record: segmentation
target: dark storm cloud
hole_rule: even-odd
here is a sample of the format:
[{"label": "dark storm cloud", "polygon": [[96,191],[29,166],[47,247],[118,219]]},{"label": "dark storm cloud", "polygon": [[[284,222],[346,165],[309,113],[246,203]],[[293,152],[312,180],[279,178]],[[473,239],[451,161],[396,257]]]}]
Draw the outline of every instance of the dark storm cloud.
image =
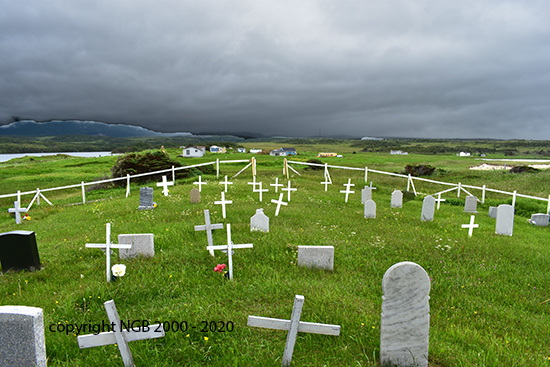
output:
[{"label": "dark storm cloud", "polygon": [[60,119],[78,119],[133,124],[168,132],[246,131],[268,135],[326,135],[440,137],[480,137],[550,139],[550,42],[550,6],[547,2],[491,1],[328,1],[272,2],[244,1],[102,1],[87,3],[64,1],[8,1],[0,9],[0,122],[8,122],[12,116],[39,120]]}]

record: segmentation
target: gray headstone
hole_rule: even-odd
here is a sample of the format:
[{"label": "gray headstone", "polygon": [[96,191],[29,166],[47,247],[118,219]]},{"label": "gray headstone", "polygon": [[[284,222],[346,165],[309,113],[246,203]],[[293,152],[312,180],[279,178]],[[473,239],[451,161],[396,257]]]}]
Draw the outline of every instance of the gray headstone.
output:
[{"label": "gray headstone", "polygon": [[5,273],[9,270],[18,271],[26,269],[32,271],[41,269],[41,267],[37,245],[35,234],[35,232],[18,230],[0,234],[0,261],[2,268],[2,273]]},{"label": "gray headstone", "polygon": [[130,244],[132,245],[131,249],[119,249],[119,257],[122,259],[127,259],[136,257],[140,256],[145,257],[153,257],[155,252],[154,251],[154,234],[151,233],[147,234],[122,234],[118,235],[118,244]]},{"label": "gray headstone", "polygon": [[473,196],[467,196],[465,200],[465,203],[464,212],[470,213],[477,214],[477,197]]},{"label": "gray headstone", "polygon": [[323,269],[329,270],[333,270],[334,262],[334,246],[298,246],[298,265]]},{"label": "gray headstone", "polygon": [[144,188],[140,188],[140,204],[138,208],[139,210],[152,209],[154,208],[153,199],[153,188],[147,187],[142,187]]},{"label": "gray headstone", "polygon": [[506,204],[500,204],[497,211],[496,225],[496,229],[495,233],[501,235],[505,235],[512,236],[513,232],[514,218],[514,207],[510,205]]},{"label": "gray headstone", "polygon": [[400,190],[396,190],[392,192],[391,199],[391,207],[394,208],[400,208],[402,207],[403,199],[403,194]]},{"label": "gray headstone", "polygon": [[265,232],[269,232],[269,217],[268,217],[264,214],[263,209],[257,209],[255,215],[251,217],[250,223],[250,227],[251,231],[255,230]]},{"label": "gray headstone", "polygon": [[44,332],[43,312],[41,308],[22,306],[0,306],[0,366],[35,367],[35,366],[44,367],[47,365],[46,360],[46,352]]},{"label": "gray headstone", "polygon": [[424,198],[422,208],[421,217],[421,221],[433,221],[434,217],[435,209],[435,202],[436,204],[435,198],[430,195],[429,195]]},{"label": "gray headstone", "polygon": [[367,218],[376,218],[376,203],[372,200],[367,200],[364,204],[364,217]]},{"label": "gray headstone", "polygon": [[541,213],[536,213],[538,214],[532,214],[531,219],[528,221],[532,224],[538,226],[547,226],[549,225],[550,215]]},{"label": "gray headstone", "polygon": [[368,186],[365,186],[364,189],[361,190],[361,203],[363,204],[368,200],[372,200],[372,188]]},{"label": "gray headstone", "polygon": [[497,215],[497,212],[498,208],[496,207],[490,206],[489,208],[489,212],[488,214],[490,218],[496,219]]},{"label": "gray headstone", "polygon": [[190,200],[192,204],[200,203],[201,201],[201,196],[200,192],[197,188],[193,188],[190,193]]},{"label": "gray headstone", "polygon": [[428,367],[429,334],[429,324],[430,320],[429,307],[430,278],[426,272],[420,265],[410,262],[401,262],[394,265],[387,270],[382,280],[383,300],[382,304],[381,327],[380,365],[385,366],[415,366]]}]

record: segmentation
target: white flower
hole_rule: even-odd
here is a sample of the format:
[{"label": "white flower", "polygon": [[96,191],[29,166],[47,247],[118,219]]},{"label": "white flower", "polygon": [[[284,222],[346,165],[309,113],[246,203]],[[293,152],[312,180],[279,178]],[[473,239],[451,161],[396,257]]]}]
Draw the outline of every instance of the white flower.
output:
[{"label": "white flower", "polygon": [[113,275],[118,276],[116,277],[121,277],[125,275],[126,267],[124,264],[116,264],[112,266],[112,271]]}]

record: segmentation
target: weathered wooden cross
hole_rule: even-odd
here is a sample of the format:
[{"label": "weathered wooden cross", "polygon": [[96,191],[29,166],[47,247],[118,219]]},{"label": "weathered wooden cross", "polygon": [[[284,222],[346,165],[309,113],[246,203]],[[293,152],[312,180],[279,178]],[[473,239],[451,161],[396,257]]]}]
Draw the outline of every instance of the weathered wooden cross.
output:
[{"label": "weathered wooden cross", "polygon": [[276,213],[275,211],[275,216],[279,216],[278,215],[281,205],[287,206],[288,204],[287,202],[283,202],[282,199],[284,194],[282,193],[280,193],[279,200],[272,199],[271,202],[277,204]]},{"label": "weathered wooden cross", "polygon": [[156,184],[158,188],[159,187],[163,187],[163,191],[161,192],[165,195],[163,196],[167,196],[169,195],[168,186],[174,186],[174,182],[173,181],[169,182],[168,183],[167,178],[166,176],[162,176],[163,181],[159,183]]},{"label": "weathered wooden cross", "polygon": [[259,189],[253,189],[253,192],[257,192],[259,193],[259,197],[260,203],[262,200],[262,196],[263,192],[268,192],[268,189],[262,189],[262,183],[261,181],[257,183],[259,187]]},{"label": "weathered wooden cross", "polygon": [[[198,225],[194,226],[195,231],[206,231],[207,235],[207,238],[208,246],[213,246],[212,230],[219,229],[223,229],[223,223],[213,224],[211,224],[209,212],[208,208],[204,210],[205,221],[205,225]],[[210,251],[211,256],[214,256],[214,252],[215,251],[211,250]]]},{"label": "weathered wooden cross", "polygon": [[10,213],[15,213],[15,216],[16,224],[21,224],[21,213],[23,213],[27,212],[28,209],[26,208],[21,208],[20,205],[20,201],[18,200],[16,201],[14,201],[14,208],[9,208],[8,211]]},{"label": "weathered wooden cross", "polygon": [[225,176],[225,180],[221,182],[218,183],[220,184],[224,184],[225,186],[225,190],[223,191],[227,192],[227,186],[233,184],[233,182],[230,182],[226,179],[228,178],[226,174]]},{"label": "weathered wooden cross", "polygon": [[230,200],[225,200],[225,193],[223,192],[221,192],[221,201],[214,201],[214,204],[218,204],[222,205],[222,216],[225,220],[226,216],[226,204],[231,204],[234,202]]},{"label": "weathered wooden cross", "polygon": [[330,175],[328,171],[328,167],[327,163],[325,163],[325,167],[324,176],[325,181],[320,183],[325,185],[325,191],[327,191],[327,188],[329,184],[332,184],[332,181]]},{"label": "weathered wooden cross", "polygon": [[120,320],[114,301],[111,300],[104,303],[105,308],[110,322],[107,326],[111,326],[113,330],[96,334],[82,335],[77,337],[79,349],[116,344],[120,352],[125,367],[131,367],[135,366],[131,352],[127,342],[163,337],[166,335],[162,324],[148,325],[144,325],[137,327],[128,325],[124,327]]},{"label": "weathered wooden cross", "polygon": [[282,366],[290,366],[293,352],[298,332],[302,332],[338,336],[340,333],[340,326],[336,325],[313,323],[300,321],[300,318],[305,297],[301,295],[296,295],[294,301],[291,319],[289,320],[252,316],[249,316],[247,325],[253,327],[258,327],[270,329],[283,330],[288,331],[286,343],[282,361]]},{"label": "weathered wooden cross", "polygon": [[473,229],[479,227],[479,224],[474,224],[475,219],[475,215],[471,215],[471,219],[469,224],[462,224],[461,227],[464,228],[468,228],[469,230],[468,234],[470,238],[471,237],[473,233]]},{"label": "weathered wooden cross", "polygon": [[253,248],[253,244],[240,244],[234,245],[231,239],[231,228],[229,222],[227,225],[227,245],[223,245],[209,246],[206,248],[210,251],[219,250],[226,250],[228,257],[229,278],[233,280],[233,270],[232,261],[233,249],[249,248]]},{"label": "weathered wooden cross", "polygon": [[111,281],[111,248],[126,249],[131,249],[132,245],[130,244],[113,244],[110,239],[111,235],[111,223],[106,223],[106,244],[86,244],[85,247],[88,248],[100,248],[105,251],[106,257],[106,274],[107,282]]},{"label": "weathered wooden cross", "polygon": [[440,207],[440,203],[444,201],[446,201],[446,200],[441,198],[441,193],[438,193],[437,199],[434,200],[437,202],[437,208],[439,211]]},{"label": "weathered wooden cross", "polygon": [[348,178],[348,183],[342,185],[346,186],[346,190],[340,190],[340,193],[345,193],[345,200],[346,204],[348,202],[348,198],[349,194],[352,194],[356,192],[349,189],[353,186],[355,186],[355,184],[351,184],[351,180],[352,179]]},{"label": "weathered wooden cross", "polygon": [[208,183],[206,182],[202,182],[201,180],[201,176],[199,176],[198,182],[193,182],[193,184],[198,184],[199,186],[199,192],[203,191],[202,190],[202,185],[206,185]]},{"label": "weathered wooden cross", "polygon": [[287,191],[288,195],[288,201],[290,201],[291,195],[291,191],[297,191],[297,188],[292,188],[291,186],[291,182],[289,179],[288,183],[288,187],[286,188],[282,188],[281,191]]},{"label": "weathered wooden cross", "polygon": [[278,177],[276,177],[276,179],[275,184],[270,184],[270,186],[274,186],[275,188],[275,193],[279,192],[278,191],[278,187],[282,187],[284,186],[283,184],[279,184],[278,181]]}]

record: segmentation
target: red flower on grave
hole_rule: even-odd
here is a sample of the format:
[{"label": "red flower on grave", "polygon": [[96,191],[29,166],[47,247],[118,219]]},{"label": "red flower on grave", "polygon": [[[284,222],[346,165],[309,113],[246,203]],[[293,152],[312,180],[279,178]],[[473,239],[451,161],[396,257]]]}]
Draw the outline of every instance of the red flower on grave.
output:
[{"label": "red flower on grave", "polygon": [[214,269],[215,273],[216,272],[222,273],[223,269],[225,269],[226,265],[224,264],[218,264]]}]

